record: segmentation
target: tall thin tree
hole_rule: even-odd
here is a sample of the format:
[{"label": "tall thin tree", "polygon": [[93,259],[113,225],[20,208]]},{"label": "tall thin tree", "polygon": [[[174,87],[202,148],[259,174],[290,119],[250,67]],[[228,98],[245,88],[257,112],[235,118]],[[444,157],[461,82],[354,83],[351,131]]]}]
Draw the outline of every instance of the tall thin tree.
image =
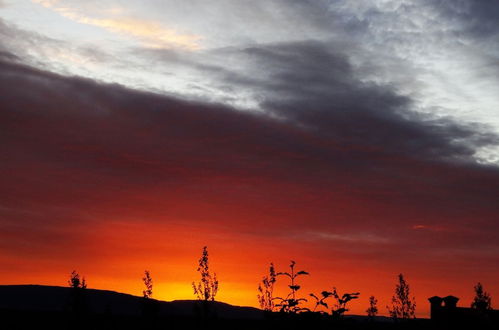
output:
[{"label": "tall thin tree", "polygon": [[199,300],[210,301],[214,301],[215,297],[218,292],[219,283],[217,279],[216,273],[211,274],[209,267],[209,257],[208,253],[207,246],[203,247],[202,255],[198,262],[198,266],[197,270],[200,274],[200,282],[196,283],[192,281],[192,285],[194,293],[198,298]]},{"label": "tall thin tree", "polygon": [[147,299],[148,299],[152,298],[153,292],[153,281],[148,270],[145,270],[144,275],[144,276],[142,279],[146,288],[143,291],[143,297]]},{"label": "tall thin tree", "polygon": [[377,304],[378,301],[373,295],[369,297],[369,306],[367,310],[366,311],[367,315],[371,321],[372,320],[377,316],[378,311]]},{"label": "tall thin tree", "polygon": [[390,316],[394,319],[406,319],[415,318],[415,313],[416,305],[415,298],[410,296],[410,288],[409,284],[405,280],[403,274],[398,274],[398,283],[395,289],[395,294],[392,298],[392,306],[391,308],[387,306]]}]

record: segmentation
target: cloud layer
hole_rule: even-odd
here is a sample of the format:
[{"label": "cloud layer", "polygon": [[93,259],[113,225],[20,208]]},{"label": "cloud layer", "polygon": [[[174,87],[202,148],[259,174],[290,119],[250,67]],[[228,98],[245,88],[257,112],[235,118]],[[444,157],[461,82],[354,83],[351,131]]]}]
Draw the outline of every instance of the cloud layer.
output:
[{"label": "cloud layer", "polygon": [[[32,267],[49,262],[69,267],[72,253],[82,254],[81,264],[119,263],[115,259],[135,264],[141,253],[156,255],[171,248],[186,249],[205,244],[220,248],[226,259],[236,258],[230,251],[247,242],[258,252],[261,248],[274,251],[273,258],[286,261],[290,253],[306,261],[311,267],[329,269],[335,264],[360,263],[356,271],[383,269],[389,272],[407,271],[423,281],[432,277],[423,269],[445,266],[440,276],[450,269],[461,272],[452,284],[476,280],[462,262],[482,267],[485,279],[497,275],[497,193],[499,185],[499,173],[496,168],[463,161],[469,157],[473,143],[489,143],[496,138],[452,122],[403,116],[398,109],[410,106],[410,100],[398,95],[387,87],[367,85],[355,80],[343,58],[326,52],[319,46],[298,44],[246,50],[262,62],[262,56],[276,71],[266,71],[279,83],[261,89],[270,91],[265,100],[267,112],[242,112],[223,105],[191,102],[73,77],[64,77],[31,68],[4,58],[1,64],[1,127],[3,144],[1,197],[2,255],[5,260],[30,260]],[[329,99],[321,89],[313,100],[306,97],[318,87],[310,83],[300,90],[298,82],[320,73],[313,58],[320,58],[325,65]],[[163,245],[129,237],[128,226],[165,230],[170,243]],[[114,247],[97,238],[111,233],[120,244]],[[301,61],[311,64],[300,70],[286,71]],[[274,244],[287,247],[284,253],[273,249]],[[265,264],[268,255],[251,258]],[[328,259],[326,251],[336,254],[335,259]],[[233,277],[246,275],[231,269]],[[339,279],[348,274],[337,270]],[[374,285],[360,280],[361,285]]]},{"label": "cloud layer", "polygon": [[[76,28],[58,34],[32,28],[43,15],[59,15],[51,11],[14,25],[11,18],[17,7],[9,5],[0,21],[0,136],[2,151],[0,161],[0,262],[6,266],[2,282],[38,280],[28,274],[43,274],[45,283],[53,283],[53,275],[81,265],[105,288],[112,281],[118,290],[132,290],[127,281],[149,264],[168,282],[181,287],[203,244],[218,252],[222,279],[235,292],[247,292],[253,298],[255,284],[268,262],[275,261],[283,268],[290,257],[299,260],[315,274],[312,289],[322,290],[318,283],[339,285],[390,297],[395,274],[408,272],[420,299],[436,294],[471,295],[473,281],[483,281],[493,295],[499,292],[495,280],[499,274],[498,215],[499,171],[493,156],[499,142],[494,116],[497,56],[496,6],[472,1],[378,1],[359,3],[347,1],[254,1],[246,3],[224,2],[225,10],[194,1],[167,8],[171,3],[151,0],[148,5],[96,6],[97,2],[66,1],[63,13],[78,13],[77,19],[64,23]],[[147,30],[137,29],[128,37],[161,42],[156,33],[166,26],[180,27],[181,35],[201,37],[195,53],[178,43],[156,48],[127,40],[131,22],[146,22]],[[106,27],[104,37],[92,33],[81,17],[97,17]],[[227,302],[255,304],[254,300],[242,301],[227,289]],[[189,298],[189,285],[173,294],[169,298]],[[126,28],[111,28],[126,17]],[[52,9],[58,1],[43,2]],[[162,268],[166,258],[171,269]]]}]

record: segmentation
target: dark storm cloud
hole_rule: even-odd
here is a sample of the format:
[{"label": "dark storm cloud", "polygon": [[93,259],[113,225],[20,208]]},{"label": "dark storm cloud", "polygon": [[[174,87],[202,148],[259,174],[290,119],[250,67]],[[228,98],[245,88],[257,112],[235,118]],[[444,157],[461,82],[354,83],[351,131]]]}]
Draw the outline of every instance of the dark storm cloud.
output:
[{"label": "dark storm cloud", "polygon": [[[499,187],[499,172],[493,167],[438,161],[467,158],[476,143],[493,143],[497,138],[448,121],[424,119],[398,110],[410,108],[411,100],[396,94],[390,87],[363,83],[356,78],[345,56],[331,53],[318,43],[303,42],[243,49],[243,53],[255,63],[254,77],[250,80],[235,75],[223,78],[235,87],[251,84],[260,92],[265,113],[244,112],[216,104],[191,102],[73,77],[63,77],[4,60],[0,61],[0,134],[3,150],[1,157],[2,177],[0,187],[2,226],[13,232],[23,232],[18,226],[30,228],[37,226],[50,234],[55,227],[81,223],[93,223],[111,217],[135,217],[155,220],[162,214],[200,216],[191,212],[204,211],[199,221],[222,221],[236,230],[258,232],[258,226],[248,227],[234,219],[254,215],[253,224],[266,221],[266,232],[282,229],[280,217],[296,225],[288,229],[290,235],[303,229],[336,233],[364,231],[391,241],[421,239],[421,235],[408,233],[414,224],[438,225],[449,230],[446,234],[427,234],[429,246],[438,241],[448,247],[458,246],[464,236],[469,246],[495,246],[492,233],[498,232],[494,218],[498,210],[496,198]],[[471,227],[477,216],[481,222],[478,228]],[[19,210],[33,212],[19,216]],[[377,221],[369,222],[374,213]]]},{"label": "dark storm cloud", "polygon": [[[347,53],[325,43],[314,41],[305,41],[284,44],[264,45],[242,49],[237,56],[243,56],[250,64],[248,70],[252,75],[239,75],[221,70],[223,77],[228,86],[239,86],[256,90],[262,106],[267,112],[343,145],[360,145],[384,152],[406,155],[421,159],[441,159],[470,160],[478,147],[499,144],[498,136],[477,125],[469,125],[459,124],[448,118],[434,118],[412,112],[412,99],[396,94],[396,86],[362,82],[350,64]],[[205,68],[216,72],[217,68]]]}]

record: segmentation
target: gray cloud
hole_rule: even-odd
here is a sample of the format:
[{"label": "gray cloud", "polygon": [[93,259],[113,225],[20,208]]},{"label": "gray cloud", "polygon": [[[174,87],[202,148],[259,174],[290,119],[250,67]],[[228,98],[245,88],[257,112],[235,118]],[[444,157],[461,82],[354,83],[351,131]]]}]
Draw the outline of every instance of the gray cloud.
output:
[{"label": "gray cloud", "polygon": [[415,155],[419,158],[457,160],[472,160],[476,149],[485,146],[496,146],[499,142],[498,136],[485,126],[477,124],[459,124],[451,118],[441,118],[419,114],[413,111],[413,100],[396,92],[396,86],[371,82],[362,82],[358,77],[348,58],[348,51],[342,52],[335,46],[316,41],[299,42],[261,45],[230,51],[230,57],[244,57],[247,74],[236,73],[223,66],[203,66],[201,69],[210,71],[210,75],[219,74],[222,88],[230,90],[251,89],[260,101],[260,105],[268,113],[332,139],[340,144],[351,145],[366,145],[385,152]]},{"label": "gray cloud", "polygon": [[[275,91],[264,95],[265,113],[249,113],[214,104],[188,102],[157,95],[128,90],[116,85],[102,85],[80,78],[66,78],[7,62],[3,63],[1,88],[10,92],[2,94],[2,130],[5,142],[8,146],[4,165],[12,169],[26,162],[40,162],[50,167],[62,167],[61,176],[82,172],[72,180],[75,194],[70,200],[88,201],[86,184],[108,187],[111,195],[120,186],[147,186],[161,183],[179,189],[216,181],[221,176],[244,186],[264,182],[295,185],[306,190],[311,189],[326,196],[335,190],[385,204],[387,195],[391,201],[414,207],[424,205],[428,212],[454,212],[455,202],[459,200],[460,208],[483,205],[486,210],[495,205],[496,169],[478,165],[438,162],[465,158],[471,153],[469,143],[493,143],[497,138],[448,121],[431,121],[401,116],[397,109],[410,105],[410,100],[396,95],[389,88],[359,84],[350,74],[343,57],[323,54],[321,46],[308,46],[310,57],[324,60],[306,70],[294,70],[292,79],[278,71],[268,73],[279,78],[274,80]],[[246,50],[261,61],[266,60],[270,66],[293,67],[304,59],[303,44],[260,50]],[[325,82],[331,86],[331,94],[321,90],[311,99],[306,99],[307,93],[298,91],[299,81],[308,81],[307,89],[315,89],[309,75],[323,66],[339,74]],[[60,179],[43,181],[51,192],[64,199]],[[463,181],[459,176],[469,172],[475,179]],[[453,199],[447,199],[448,189],[452,189]],[[29,195],[29,189],[19,191]]]},{"label": "gray cloud", "polygon": [[435,8],[442,16],[442,18],[452,21],[458,20],[459,24],[455,26],[455,33],[468,33],[475,37],[482,38],[488,38],[497,39],[499,36],[499,28],[497,24],[497,19],[499,16],[499,4],[494,1],[486,1],[464,0],[455,1],[445,0],[439,0],[435,1],[429,1],[429,4]]}]

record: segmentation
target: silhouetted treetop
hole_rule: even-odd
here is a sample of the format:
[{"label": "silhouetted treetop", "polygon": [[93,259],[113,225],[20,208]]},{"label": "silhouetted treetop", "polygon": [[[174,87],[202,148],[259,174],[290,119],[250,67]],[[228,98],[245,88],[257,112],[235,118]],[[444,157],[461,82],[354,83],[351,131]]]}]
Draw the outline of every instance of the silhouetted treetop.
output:
[{"label": "silhouetted treetop", "polygon": [[484,310],[488,310],[492,309],[490,293],[484,291],[482,284],[479,281],[474,287],[475,294],[471,307],[472,308]]},{"label": "silhouetted treetop", "polygon": [[395,294],[392,298],[392,308],[387,307],[388,310],[391,317],[395,319],[406,319],[415,318],[415,311],[416,305],[415,298],[410,296],[410,288],[408,283],[404,280],[403,274],[399,274],[398,277],[399,282],[396,286],[395,290]]},{"label": "silhouetted treetop", "polygon": [[148,270],[145,270],[144,275],[144,276],[142,279],[146,288],[147,289],[143,290],[143,297],[147,299],[152,298],[153,290],[153,281]]},{"label": "silhouetted treetop", "polygon": [[197,270],[200,274],[201,279],[199,283],[192,282],[192,286],[195,294],[199,300],[210,301],[214,301],[218,290],[219,283],[216,276],[216,273],[211,274],[209,268],[209,262],[207,246],[203,247],[202,255],[198,262],[198,266]]},{"label": "silhouetted treetop", "polygon": [[77,289],[75,288],[85,289],[87,286],[86,281],[84,277],[80,278],[80,275],[75,271],[77,270],[73,270],[68,281],[69,287]]}]

